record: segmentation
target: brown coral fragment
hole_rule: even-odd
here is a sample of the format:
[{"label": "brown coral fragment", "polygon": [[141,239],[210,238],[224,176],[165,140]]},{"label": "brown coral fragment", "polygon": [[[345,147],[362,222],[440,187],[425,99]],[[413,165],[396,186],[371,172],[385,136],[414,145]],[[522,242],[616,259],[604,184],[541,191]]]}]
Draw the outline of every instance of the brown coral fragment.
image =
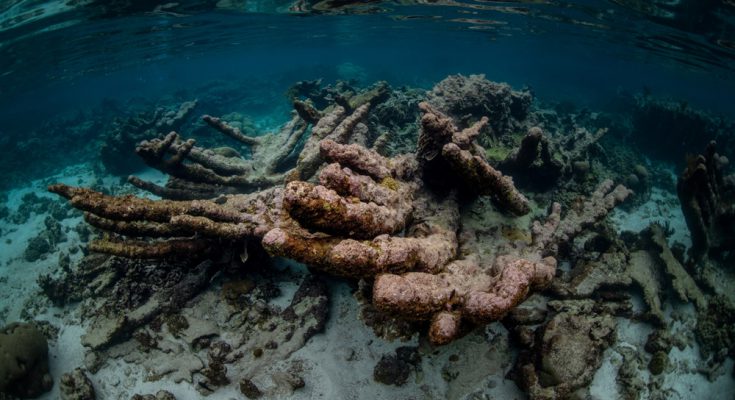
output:
[{"label": "brown coral fragment", "polygon": [[655,223],[648,228],[648,232],[657,254],[664,267],[664,271],[671,281],[671,286],[679,298],[684,301],[692,301],[699,311],[707,308],[707,301],[705,296],[694,280],[676,258],[669,247],[662,228]]},{"label": "brown coral fragment", "polygon": [[305,226],[329,233],[343,234],[358,238],[369,238],[384,234],[394,233],[404,228],[407,214],[410,210],[410,202],[403,208],[390,208],[379,205],[373,202],[354,202],[340,195],[335,191],[320,185],[313,185],[306,182],[297,181],[288,183],[284,191],[284,209]]},{"label": "brown coral fragment", "polygon": [[461,150],[455,143],[447,143],[442,149],[442,155],[449,163],[464,179],[467,185],[476,188],[482,194],[488,195],[505,210],[515,215],[525,215],[531,210],[528,201],[515,187],[511,178],[504,175],[488,164],[486,160],[477,155],[473,156],[469,151]]},{"label": "brown coral fragment", "polygon": [[[452,339],[446,335],[450,333],[459,334],[458,316],[480,324],[499,319],[525,299],[531,291],[545,287],[554,278],[557,262],[555,258],[560,242],[570,240],[585,227],[600,220],[617,204],[625,199],[629,193],[622,185],[611,192],[612,181],[604,181],[579,211],[570,211],[562,220],[560,205],[554,204],[545,222],[534,221],[532,230],[533,236],[531,244],[525,248],[517,249],[511,254],[502,255],[489,262],[480,258],[476,253],[450,263],[438,274],[411,272],[401,275],[385,274],[377,276],[373,289],[373,301],[378,309],[412,319],[432,320],[431,331],[438,344],[447,342]],[[446,312],[454,312],[452,316],[436,316]]]},{"label": "brown coral fragment", "polygon": [[164,238],[164,240],[150,242],[128,239],[105,239],[93,241],[90,245],[90,250],[132,258],[162,258],[180,255],[204,253],[212,249],[213,241],[206,238],[215,238],[219,241],[238,241],[253,237],[259,238],[274,227],[279,215],[282,190],[276,188],[251,194],[225,196],[217,201],[199,200],[185,201],[153,200],[131,196],[110,196],[88,189],[59,185],[51,185],[48,190],[69,199],[71,204],[85,212],[85,218],[90,224],[106,231],[130,237]]},{"label": "brown coral fragment", "polygon": [[88,247],[90,251],[120,256],[128,258],[139,258],[146,259],[178,257],[205,256],[209,252],[211,245],[210,241],[199,239],[174,239],[156,242],[126,240],[122,241],[118,240],[103,239],[91,241]]},{"label": "brown coral fragment", "polygon": [[357,108],[350,114],[341,106],[336,106],[328,113],[323,116],[312,128],[311,135],[305,144],[303,149],[299,156],[296,167],[290,172],[287,178],[288,181],[301,180],[307,180],[314,175],[323,161],[321,153],[321,142],[325,139],[331,140],[339,144],[343,144],[347,143],[355,128],[367,115],[370,108],[370,104],[366,103]]},{"label": "brown coral fragment", "polygon": [[703,155],[688,159],[688,166],[679,178],[677,185],[677,191],[683,213],[692,238],[692,246],[689,253],[693,259],[698,260],[713,253],[717,253],[719,249],[732,249],[735,245],[735,180],[735,176],[724,177],[723,172],[728,162],[727,158],[718,154],[716,148],[716,144],[713,140],[707,147]]},{"label": "brown coral fragment", "polygon": [[258,145],[262,142],[256,137],[251,137],[243,134],[240,129],[232,126],[219,118],[213,117],[209,115],[202,116],[202,120],[210,126],[228,136],[238,141],[247,145],[254,146]]},{"label": "brown coral fragment", "polygon": [[534,349],[523,358],[533,358],[520,366],[521,384],[528,391],[530,399],[545,399],[574,398],[577,391],[588,386],[601,363],[604,350],[612,344],[615,338],[616,326],[614,317],[606,313],[597,313],[576,310],[559,312],[542,329]]},{"label": "brown coral fragment", "polygon": [[455,256],[456,246],[456,234],[458,215],[454,199],[447,199],[434,209],[435,213],[430,220],[423,221],[422,228],[412,227],[415,232],[415,237],[399,237],[380,234],[371,240],[357,240],[349,238],[309,234],[301,230],[278,228],[271,231],[263,238],[263,245],[271,254],[289,257],[338,276],[355,277],[371,277],[383,272],[400,273],[411,271],[436,272]]},{"label": "brown coral fragment", "polygon": [[446,174],[445,169],[451,169],[455,175],[463,181],[463,187],[467,190],[482,195],[488,195],[499,208],[514,215],[526,215],[530,210],[528,200],[516,189],[511,178],[505,176],[490,165],[485,158],[485,150],[475,141],[481,129],[488,123],[487,118],[483,118],[478,122],[470,127],[460,131],[453,123],[451,119],[434,108],[426,102],[421,102],[419,106],[423,113],[421,120],[421,134],[419,140],[417,157],[424,167],[424,175],[438,174]]},{"label": "brown coral fragment", "polygon": [[[220,119],[205,115],[203,120],[218,131],[251,147],[252,158],[248,159],[241,158],[237,152],[226,152],[198,147],[193,139],[183,141],[176,132],[171,132],[163,138],[143,141],[137,146],[136,151],[146,164],[167,174],[171,177],[165,188],[132,176],[129,181],[137,187],[148,190],[165,198],[180,199],[207,198],[217,194],[224,194],[232,191],[247,192],[276,185],[282,182],[287,171],[286,161],[300,142],[307,130],[308,124],[297,115],[293,115],[290,121],[282,126],[277,133],[253,137],[242,134],[239,129],[232,126]],[[182,185],[182,181],[188,184]]]}]

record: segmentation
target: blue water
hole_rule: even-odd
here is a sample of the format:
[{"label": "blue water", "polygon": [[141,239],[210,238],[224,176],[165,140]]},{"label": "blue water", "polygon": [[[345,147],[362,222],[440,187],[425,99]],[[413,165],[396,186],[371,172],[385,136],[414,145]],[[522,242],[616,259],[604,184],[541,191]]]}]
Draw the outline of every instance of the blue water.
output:
[{"label": "blue water", "polygon": [[[368,15],[333,15],[329,13],[273,13],[278,7],[259,14],[211,10],[196,11],[182,5],[182,13],[152,13],[154,3],[120,10],[124,16],[96,16],[91,5],[0,30],[0,108],[3,121],[40,113],[46,115],[70,107],[88,106],[104,98],[124,98],[153,95],[194,86],[209,80],[271,76],[284,79],[334,78],[334,65],[349,61],[366,70],[365,80],[385,79],[392,83],[428,86],[450,73],[485,73],[494,80],[530,86],[542,97],[565,98],[603,105],[618,90],[639,91],[644,87],[656,94],[673,97],[720,112],[731,113],[734,61],[732,45],[732,5],[712,6],[719,23],[700,27],[710,32],[687,31],[666,25],[691,17],[687,14],[698,2],[683,2],[670,19],[641,14],[635,7],[624,7],[609,1],[571,2],[474,2],[420,7],[385,4],[386,11]],[[9,3],[7,14],[25,3],[35,9],[32,2]],[[659,14],[667,15],[667,7],[663,3]]]}]

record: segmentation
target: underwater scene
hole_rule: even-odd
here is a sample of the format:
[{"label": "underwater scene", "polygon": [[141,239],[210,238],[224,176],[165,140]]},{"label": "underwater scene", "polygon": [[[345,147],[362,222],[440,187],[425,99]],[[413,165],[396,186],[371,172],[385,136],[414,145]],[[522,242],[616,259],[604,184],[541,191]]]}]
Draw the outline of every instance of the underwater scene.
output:
[{"label": "underwater scene", "polygon": [[735,157],[735,2],[728,0],[395,0],[391,1],[319,0],[0,0],[0,400],[379,399],[551,400],[735,399],[735,170],[729,161]]}]

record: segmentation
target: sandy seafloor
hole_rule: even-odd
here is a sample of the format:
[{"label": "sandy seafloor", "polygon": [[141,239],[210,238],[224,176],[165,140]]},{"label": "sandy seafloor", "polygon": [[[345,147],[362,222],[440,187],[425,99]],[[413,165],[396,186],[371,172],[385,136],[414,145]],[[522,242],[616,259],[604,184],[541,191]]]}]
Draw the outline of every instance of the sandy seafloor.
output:
[{"label": "sandy seafloor", "polygon": [[[298,399],[413,399],[437,398],[460,399],[522,399],[526,397],[514,382],[503,378],[513,365],[515,350],[509,347],[508,333],[500,323],[494,323],[444,347],[430,349],[415,336],[409,341],[389,341],[379,338],[359,318],[359,305],[348,282],[336,280],[330,284],[330,311],[326,329],[312,338],[284,362],[303,364],[302,375],[306,385],[288,397]],[[47,321],[59,328],[58,340],[50,342],[50,368],[55,381],[53,390],[39,398],[59,399],[58,377],[85,363],[80,337],[84,332],[86,322],[80,320],[78,307],[73,304],[62,309],[51,306],[41,293],[36,281],[39,275],[57,269],[59,253],[80,244],[73,228],[82,221],[78,214],[61,222],[69,228],[64,242],[57,246],[56,252],[37,262],[29,263],[22,258],[28,241],[43,228],[45,215],[34,215],[23,225],[15,225],[5,220],[0,221],[3,236],[0,240],[0,290],[3,294],[0,310],[0,325],[21,320],[24,316]],[[734,399],[735,395],[732,360],[728,359],[713,383],[696,370],[703,365],[694,340],[694,346],[680,350],[675,347],[670,354],[670,367],[665,371],[660,390],[669,399]],[[189,382],[174,383],[169,375],[156,382],[146,382],[144,368],[118,359],[107,363],[97,374],[90,375],[99,399],[128,399],[134,394],[154,393],[162,388],[168,390],[181,399],[194,399],[202,397]],[[590,392],[594,399],[621,399],[615,378],[622,361],[621,349],[628,348],[641,353],[652,326],[619,317],[617,343],[606,350],[601,368],[596,373]],[[655,188],[649,201],[631,212],[616,210],[611,217],[618,229],[639,231],[654,221],[668,221],[674,233],[670,239],[688,244],[688,232],[679,208],[670,206],[674,194]],[[398,347],[422,345],[420,371],[412,372],[406,385],[399,387],[384,385],[373,380],[373,369],[382,356]],[[57,176],[32,182],[29,186],[9,191],[8,206],[14,213],[24,194],[32,191],[41,196],[54,196],[45,191],[45,185],[56,181],[85,187],[100,182],[89,165],[82,164],[66,168]],[[208,399],[243,399],[237,388],[237,379],[233,377],[233,383],[214,392]],[[282,307],[288,304],[298,283],[285,281],[281,288],[282,296],[272,301]],[[694,316],[694,306],[680,303],[674,311],[669,304],[665,311]],[[215,290],[216,283],[189,303],[194,304]],[[156,172],[147,172],[141,177],[152,180],[164,179]],[[117,178],[101,177],[103,186],[119,183]],[[639,376],[645,383],[651,378],[644,364]],[[679,326],[672,331],[684,335],[692,326]],[[306,273],[302,266],[286,265],[300,274]],[[79,250],[72,257],[72,263],[83,257]],[[270,396],[280,398],[286,394]]]}]

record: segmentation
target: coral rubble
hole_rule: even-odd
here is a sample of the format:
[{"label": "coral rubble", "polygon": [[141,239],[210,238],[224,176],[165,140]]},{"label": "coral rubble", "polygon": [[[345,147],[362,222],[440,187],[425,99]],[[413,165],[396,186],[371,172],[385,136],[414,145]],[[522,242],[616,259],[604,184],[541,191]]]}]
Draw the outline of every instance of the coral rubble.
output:
[{"label": "coral rubble", "polygon": [[688,165],[680,177],[677,184],[677,191],[683,212],[692,237],[692,246],[690,250],[690,256],[695,259],[721,255],[723,250],[735,248],[735,175],[725,176],[724,169],[728,163],[727,158],[717,153],[715,142],[710,142],[703,155],[692,157],[688,160]]},{"label": "coral rubble", "polygon": [[60,390],[61,400],[95,400],[96,396],[94,388],[91,382],[84,371],[80,367],[71,372],[61,376],[60,383]]},{"label": "coral rubble", "polygon": [[197,105],[197,100],[182,102],[177,108],[158,107],[154,112],[141,113],[122,119],[117,119],[109,130],[107,141],[101,146],[100,154],[103,165],[111,172],[115,174],[126,174],[134,171],[135,164],[131,164],[129,154],[136,148],[136,143],[149,137],[179,129],[192,114]]},{"label": "coral rubble", "polygon": [[[203,122],[247,150],[202,147],[174,132],[138,142],[136,152],[148,165],[169,175],[165,187],[130,176],[129,183],[164,199],[156,200],[130,195],[112,196],[92,189],[56,184],[48,187],[84,213],[84,220],[103,234],[88,245],[91,252],[78,266],[38,279],[43,291],[57,306],[81,300],[90,323],[81,343],[89,349],[85,366],[94,373],[109,358],[121,357],[144,365],[150,381],[167,375],[177,382],[188,381],[204,396],[234,382],[247,398],[284,395],[305,386],[297,371],[274,371],[273,363],[285,360],[325,326],[328,310],[327,291],[317,272],[302,281],[290,303],[282,310],[265,303],[277,291],[241,271],[269,265],[267,257],[284,257],[307,265],[312,271],[361,280],[372,313],[407,322],[408,329],[421,328],[432,345],[446,345],[478,327],[501,320],[537,358],[523,355],[519,375],[533,398],[567,396],[588,385],[606,347],[612,344],[616,328],[613,316],[632,312],[626,301],[596,303],[589,299],[610,286],[641,285],[654,319],[663,319],[658,271],[667,271],[680,298],[703,304],[701,291],[690,281],[664,241],[654,233],[655,248],[629,252],[621,242],[612,243],[599,223],[633,192],[609,179],[597,179],[590,171],[590,151],[606,131],[579,129],[573,135],[550,135],[532,123],[531,94],[485,80],[483,76],[455,76],[437,85],[421,103],[417,93],[398,95],[383,83],[358,92],[345,83],[323,89],[320,82],[303,82],[292,89],[292,118],[274,134],[250,135],[224,119],[205,115]],[[374,369],[375,381],[402,386],[421,361],[417,351],[403,350],[385,355]],[[538,186],[515,184],[537,180],[556,187],[560,177],[583,176],[585,188],[559,190],[572,201],[550,203],[546,212],[539,205],[541,197],[528,197],[521,191]],[[564,298],[564,303],[541,311],[519,308],[528,296],[544,294]],[[528,132],[505,157],[491,159],[491,145],[522,130]],[[381,131],[388,125],[416,139],[416,152],[395,154],[409,145],[390,145],[395,132]],[[573,264],[572,277],[558,272],[557,266],[568,259]],[[194,306],[213,312],[206,320],[187,311]],[[211,290],[201,293],[213,283],[222,284],[221,297],[214,298]],[[64,379],[71,387],[84,380],[71,375]],[[588,240],[593,228],[597,239]],[[396,111],[387,105],[401,103]]]},{"label": "coral rubble", "polygon": [[0,329],[0,393],[25,398],[35,398],[51,389],[53,382],[49,373],[47,340],[39,330],[32,324],[20,323],[14,323]]}]

